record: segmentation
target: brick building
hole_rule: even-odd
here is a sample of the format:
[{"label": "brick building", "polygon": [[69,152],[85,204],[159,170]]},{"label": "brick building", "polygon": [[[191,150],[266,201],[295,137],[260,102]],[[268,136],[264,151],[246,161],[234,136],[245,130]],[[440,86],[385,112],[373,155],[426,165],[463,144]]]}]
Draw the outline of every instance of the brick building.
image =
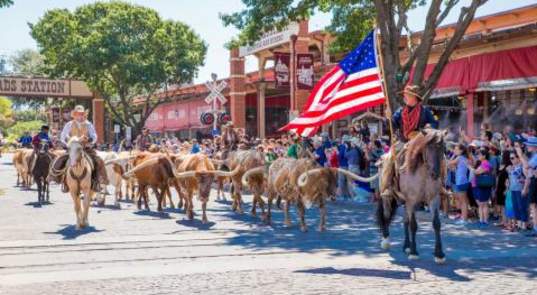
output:
[{"label": "brick building", "polygon": [[[475,134],[481,122],[491,122],[497,129],[509,123],[518,129],[537,127],[536,105],[537,99],[537,4],[477,18],[473,21],[444,71],[429,103],[440,120],[442,127],[464,126],[469,134]],[[297,115],[307,100],[309,90],[301,90],[296,88],[296,67],[290,66],[289,87],[285,89],[276,87],[274,67],[266,67],[276,52],[289,52],[292,66],[295,54],[309,53],[313,55],[315,81],[343,56],[329,55],[328,48],[333,37],[322,31],[309,32],[308,22],[304,21],[285,31],[268,36],[250,48],[232,49],[230,53],[230,76],[224,79],[228,86],[223,92],[229,101],[225,106],[237,128],[245,128],[248,134],[259,137],[271,136],[292,117]],[[169,91],[167,95],[173,97],[173,101],[159,106],[147,121],[146,126],[154,131],[174,133],[183,138],[210,133],[210,127],[201,125],[199,118],[202,113],[211,109],[204,101],[209,92],[203,83],[177,88]],[[438,28],[430,61],[426,75],[430,73],[444,47],[445,40],[453,34],[455,23]],[[259,70],[251,73],[245,73],[244,63],[246,55],[254,55],[258,61]],[[331,125],[333,133],[349,124],[352,116]],[[401,58],[405,59],[405,47],[401,46]],[[372,111],[382,114],[382,106]],[[419,36],[419,32],[411,38]]]}]

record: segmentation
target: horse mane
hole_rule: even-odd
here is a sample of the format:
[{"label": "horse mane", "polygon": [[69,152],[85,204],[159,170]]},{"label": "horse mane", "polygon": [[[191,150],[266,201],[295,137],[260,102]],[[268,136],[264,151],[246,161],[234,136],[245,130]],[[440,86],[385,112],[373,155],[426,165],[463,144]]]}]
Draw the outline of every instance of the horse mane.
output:
[{"label": "horse mane", "polygon": [[432,132],[424,134],[420,132],[420,133],[413,138],[408,144],[404,164],[403,166],[407,168],[411,173],[415,172],[419,165],[422,161],[421,157],[426,147],[429,143],[435,136],[435,133]]}]

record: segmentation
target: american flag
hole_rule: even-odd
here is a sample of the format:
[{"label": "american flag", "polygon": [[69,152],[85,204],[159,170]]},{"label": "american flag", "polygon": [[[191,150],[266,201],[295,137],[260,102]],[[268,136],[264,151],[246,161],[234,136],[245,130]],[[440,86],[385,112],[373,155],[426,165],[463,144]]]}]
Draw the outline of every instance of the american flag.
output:
[{"label": "american flag", "polygon": [[377,61],[374,30],[367,35],[362,43],[351,52],[337,65],[321,78],[312,91],[303,112],[296,118],[279,130],[293,131],[303,136],[311,136],[317,132],[318,128],[322,125],[367,108],[376,106],[384,103],[385,97],[382,87],[381,74]]}]

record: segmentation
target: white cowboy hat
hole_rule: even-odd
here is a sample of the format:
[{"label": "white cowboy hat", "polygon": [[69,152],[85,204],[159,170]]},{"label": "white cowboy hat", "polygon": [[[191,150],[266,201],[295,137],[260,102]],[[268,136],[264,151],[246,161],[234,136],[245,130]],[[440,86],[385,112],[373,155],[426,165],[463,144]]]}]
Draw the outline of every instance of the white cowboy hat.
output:
[{"label": "white cowboy hat", "polygon": [[87,111],[85,110],[84,106],[80,105],[77,105],[71,112],[71,116],[73,117],[74,115],[78,113],[82,113],[86,115],[87,115]]}]

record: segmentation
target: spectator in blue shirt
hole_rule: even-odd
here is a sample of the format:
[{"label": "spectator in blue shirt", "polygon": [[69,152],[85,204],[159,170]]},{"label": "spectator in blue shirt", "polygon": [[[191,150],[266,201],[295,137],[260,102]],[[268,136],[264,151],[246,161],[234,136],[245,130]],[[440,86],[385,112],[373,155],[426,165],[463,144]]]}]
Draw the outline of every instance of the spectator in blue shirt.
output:
[{"label": "spectator in blue shirt", "polygon": [[317,141],[315,142],[314,143],[315,151],[315,155],[314,153],[317,162],[321,167],[325,167],[327,160],[324,147],[321,142]]},{"label": "spectator in blue shirt", "polygon": [[[348,147],[350,147],[350,137],[347,135],[343,135],[341,143],[337,146],[338,152],[338,159],[339,167],[343,169],[348,169],[348,163],[347,159],[345,155]],[[345,200],[350,199],[351,195],[349,190],[349,186],[347,181],[347,177],[341,173],[338,173],[337,197],[341,197]]]},{"label": "spectator in blue shirt", "polygon": [[27,148],[32,148],[32,137],[30,134],[30,132],[26,131],[20,138],[18,141],[22,146],[22,147]]},{"label": "spectator in blue shirt", "polygon": [[191,154],[195,154],[199,153],[201,149],[200,150],[200,145],[198,143],[197,139],[193,139],[192,141],[193,143],[191,151]]}]

